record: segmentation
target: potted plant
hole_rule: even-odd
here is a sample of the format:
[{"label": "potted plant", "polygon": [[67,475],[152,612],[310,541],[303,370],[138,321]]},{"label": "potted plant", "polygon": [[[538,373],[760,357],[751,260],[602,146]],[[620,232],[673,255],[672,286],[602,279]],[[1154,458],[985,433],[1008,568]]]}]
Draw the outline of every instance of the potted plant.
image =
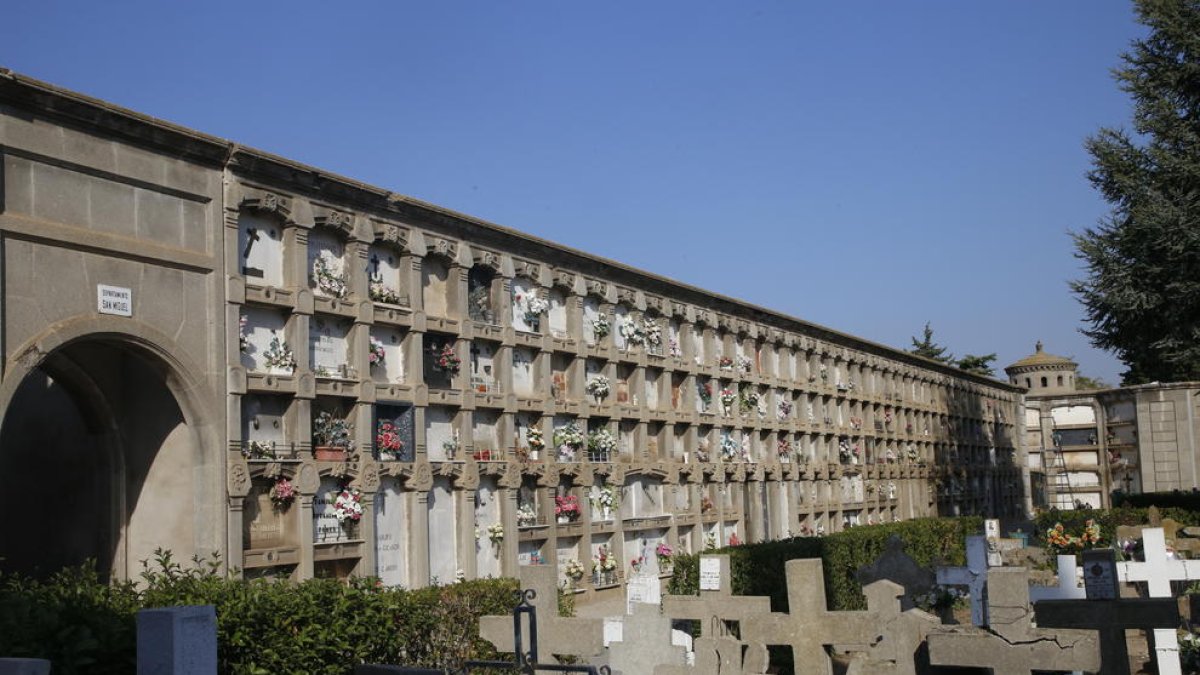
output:
[{"label": "potted plant", "polygon": [[353,441],[351,437],[352,425],[345,420],[326,411],[322,411],[315,419],[313,425],[313,450],[314,458],[318,461],[345,461],[349,450],[353,448]]}]

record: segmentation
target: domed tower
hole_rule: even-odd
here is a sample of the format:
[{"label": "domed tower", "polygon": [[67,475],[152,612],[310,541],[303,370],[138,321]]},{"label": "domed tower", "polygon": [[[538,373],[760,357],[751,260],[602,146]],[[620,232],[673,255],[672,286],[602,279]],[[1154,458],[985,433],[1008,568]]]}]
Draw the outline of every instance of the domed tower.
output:
[{"label": "domed tower", "polygon": [[1043,343],[1039,340],[1036,344],[1036,352],[1004,368],[1012,384],[1028,388],[1031,395],[1074,393],[1077,364],[1068,358],[1043,352]]}]

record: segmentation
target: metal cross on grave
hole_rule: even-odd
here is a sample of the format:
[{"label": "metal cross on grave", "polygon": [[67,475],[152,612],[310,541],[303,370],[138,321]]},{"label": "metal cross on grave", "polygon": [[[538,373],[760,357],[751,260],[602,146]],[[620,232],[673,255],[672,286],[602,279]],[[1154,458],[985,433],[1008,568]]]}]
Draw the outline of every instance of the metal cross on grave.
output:
[{"label": "metal cross on grave", "polygon": [[797,675],[829,675],[833,671],[826,645],[846,654],[864,655],[870,672],[885,670],[896,675],[915,674],[915,654],[928,632],[938,625],[935,618],[918,610],[901,611],[902,586],[886,580],[873,582],[864,588],[868,609],[864,611],[828,611],[821,559],[795,559],[786,562],[789,612],[764,614],[743,623],[742,637],[771,645],[789,645],[792,649]]},{"label": "metal cross on grave", "polygon": [[[598,619],[564,618],[558,614],[556,571],[554,567],[543,565],[520,566],[520,584],[522,589],[532,589],[536,595],[528,602],[536,608],[537,633],[542,652],[546,654],[569,655],[590,659],[603,651],[603,621]],[[512,615],[502,616],[484,616],[480,618],[480,637],[489,642],[499,651],[510,653],[515,650],[514,619]]]},{"label": "metal cross on grave", "polygon": [[[1147,582],[1149,598],[1172,598],[1171,582],[1200,580],[1200,560],[1176,560],[1170,557],[1166,545],[1164,528],[1143,528],[1142,533],[1144,557],[1144,562],[1124,561],[1117,563],[1118,580],[1125,582]],[[1176,631],[1174,627],[1154,630],[1155,654],[1159,675],[1180,675],[1182,671],[1179,659],[1179,649]]]},{"label": "metal cross on grave", "polygon": [[1093,672],[1100,667],[1099,643],[1094,633],[1084,630],[1051,630],[1033,627],[1029,598],[1029,574],[1025,568],[999,568],[992,571],[987,580],[989,605],[990,630],[963,626],[943,626],[931,632],[927,639],[930,663],[937,666],[954,666],[992,669],[994,675],[1027,675],[1032,671],[1080,671]]},{"label": "metal cross on grave", "polygon": [[1084,599],[1086,591],[1079,583],[1075,555],[1057,555],[1057,585],[1053,586],[1032,585],[1029,590],[1030,601],[1035,602],[1043,600],[1053,600]]},{"label": "metal cross on grave", "polygon": [[945,585],[968,586],[971,606],[972,624],[978,626],[986,626],[988,621],[987,608],[988,547],[986,538],[982,536],[968,536],[966,540],[966,553],[967,565],[963,567],[940,567],[936,569],[936,579],[938,584]]},{"label": "metal cross on grave", "polygon": [[[745,637],[745,621],[752,617],[767,614],[770,610],[770,598],[757,596],[736,596],[732,595],[729,557],[725,555],[700,556],[700,590],[698,596],[665,595],[662,599],[664,615],[676,620],[699,620],[701,636],[718,637],[725,635],[725,621],[737,621]],[[719,572],[719,579],[712,578]]]}]

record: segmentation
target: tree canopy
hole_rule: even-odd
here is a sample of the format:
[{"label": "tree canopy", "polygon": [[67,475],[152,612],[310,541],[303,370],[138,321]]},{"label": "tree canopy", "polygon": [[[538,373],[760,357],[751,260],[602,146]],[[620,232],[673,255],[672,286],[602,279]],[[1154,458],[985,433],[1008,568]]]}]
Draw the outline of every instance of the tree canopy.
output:
[{"label": "tree canopy", "polygon": [[929,322],[927,322],[924,327],[922,340],[918,340],[915,336],[911,338],[913,348],[909,350],[910,353],[947,364],[953,363],[954,359],[953,355],[947,352],[947,348],[939,345],[933,342],[933,331]]},{"label": "tree canopy", "polygon": [[1104,128],[1085,142],[1094,164],[1087,177],[1112,208],[1099,224],[1074,235],[1077,256],[1085,265],[1086,277],[1072,282],[1072,290],[1083,305],[1088,326],[1083,331],[1095,346],[1113,352],[1128,367],[1123,376],[1125,384],[1200,378],[1200,0],[1135,0],[1138,21],[1150,29],[1147,37],[1134,41],[1113,76],[1134,103],[1132,131]]},{"label": "tree canopy", "polygon": [[985,355],[976,355],[966,354],[956,362],[957,367],[964,371],[983,376],[991,377],[995,375],[994,370],[991,364],[997,357],[997,353],[992,353]]}]

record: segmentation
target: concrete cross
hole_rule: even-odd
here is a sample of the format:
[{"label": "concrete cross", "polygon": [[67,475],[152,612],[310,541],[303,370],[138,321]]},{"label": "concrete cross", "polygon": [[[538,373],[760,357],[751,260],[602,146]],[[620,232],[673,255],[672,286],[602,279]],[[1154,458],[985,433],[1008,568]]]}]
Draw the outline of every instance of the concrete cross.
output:
[{"label": "concrete cross", "polygon": [[999,568],[992,571],[987,580],[989,604],[990,630],[968,627],[944,626],[931,632],[927,639],[931,665],[991,668],[994,675],[1027,675],[1032,671],[1052,670],[1093,672],[1100,667],[1099,643],[1093,632],[1080,630],[1048,630],[1032,626],[1030,609],[1028,571],[1023,568]]},{"label": "concrete cross", "polygon": [[[1118,579],[1127,582],[1147,582],[1149,596],[1153,598],[1172,598],[1171,581],[1181,581],[1200,580],[1200,560],[1173,560],[1166,548],[1164,528],[1154,528],[1143,528],[1142,533],[1145,562],[1124,561],[1117,564]],[[1155,654],[1159,675],[1181,675],[1182,671],[1179,659],[1179,647],[1175,627],[1154,630]]]},{"label": "concrete cross", "polygon": [[1044,627],[1077,628],[1097,631],[1101,648],[1100,675],[1123,675],[1129,672],[1129,659],[1125,634],[1126,629],[1152,630],[1158,628],[1168,628],[1173,631],[1179,624],[1180,620],[1177,602],[1172,598],[1125,598],[1109,600],[1046,600],[1033,605],[1038,625]]},{"label": "concrete cross", "polygon": [[661,665],[672,666],[681,666],[686,663],[686,648],[672,643],[672,628],[670,619],[662,615],[657,606],[638,604],[630,614],[622,618],[621,639],[610,643],[608,649],[608,664],[615,675],[636,675],[653,670]]},{"label": "concrete cross", "polygon": [[[522,589],[532,589],[536,595],[529,603],[537,609],[537,628],[539,647],[539,659],[548,660],[551,654],[570,655],[589,658],[601,653],[603,649],[603,621],[599,619],[565,618],[558,615],[556,572],[554,567],[543,565],[520,566],[520,583]],[[512,653],[515,649],[514,638],[514,618],[509,616],[484,616],[480,618],[480,637],[489,642],[500,652]],[[523,647],[529,649],[529,632],[523,625],[524,634]]]},{"label": "concrete cross", "polygon": [[1085,599],[1086,595],[1084,587],[1079,584],[1075,555],[1057,555],[1057,585],[1053,586],[1032,585],[1029,590],[1030,601],[1037,602],[1043,600],[1050,600]]},{"label": "concrete cross", "polygon": [[663,613],[672,619],[700,621],[701,635],[707,637],[719,637],[725,633],[724,621],[738,621],[742,630],[742,635],[746,635],[744,622],[751,617],[767,614],[770,610],[770,599],[766,597],[752,596],[733,596],[731,588],[729,556],[725,555],[717,556],[701,556],[701,560],[708,558],[717,558],[720,562],[720,590],[701,590],[698,596],[680,596],[672,595],[662,596]]},{"label": "concrete cross", "polygon": [[976,626],[986,626],[988,621],[987,610],[988,545],[984,536],[971,536],[966,538],[966,551],[967,565],[963,567],[940,567],[936,569],[936,580],[939,585],[968,586],[971,606],[972,624]]},{"label": "concrete cross", "polygon": [[703,637],[695,640],[695,667],[660,665],[653,670],[654,675],[763,675],[767,672],[769,661],[767,649],[762,643],[751,642],[746,644],[745,651],[741,641],[731,637]]},{"label": "concrete cross", "polygon": [[901,611],[900,598],[905,594],[902,586],[886,580],[875,581],[864,588],[868,609],[864,611],[828,611],[825,595],[821,559],[797,559],[786,562],[789,612],[765,614],[752,618],[743,625],[742,636],[769,645],[788,645],[792,648],[797,675],[828,675],[833,671],[826,645],[848,654],[863,654],[868,661],[897,675],[915,674],[914,655],[927,633],[937,625],[936,618],[918,610]]}]

